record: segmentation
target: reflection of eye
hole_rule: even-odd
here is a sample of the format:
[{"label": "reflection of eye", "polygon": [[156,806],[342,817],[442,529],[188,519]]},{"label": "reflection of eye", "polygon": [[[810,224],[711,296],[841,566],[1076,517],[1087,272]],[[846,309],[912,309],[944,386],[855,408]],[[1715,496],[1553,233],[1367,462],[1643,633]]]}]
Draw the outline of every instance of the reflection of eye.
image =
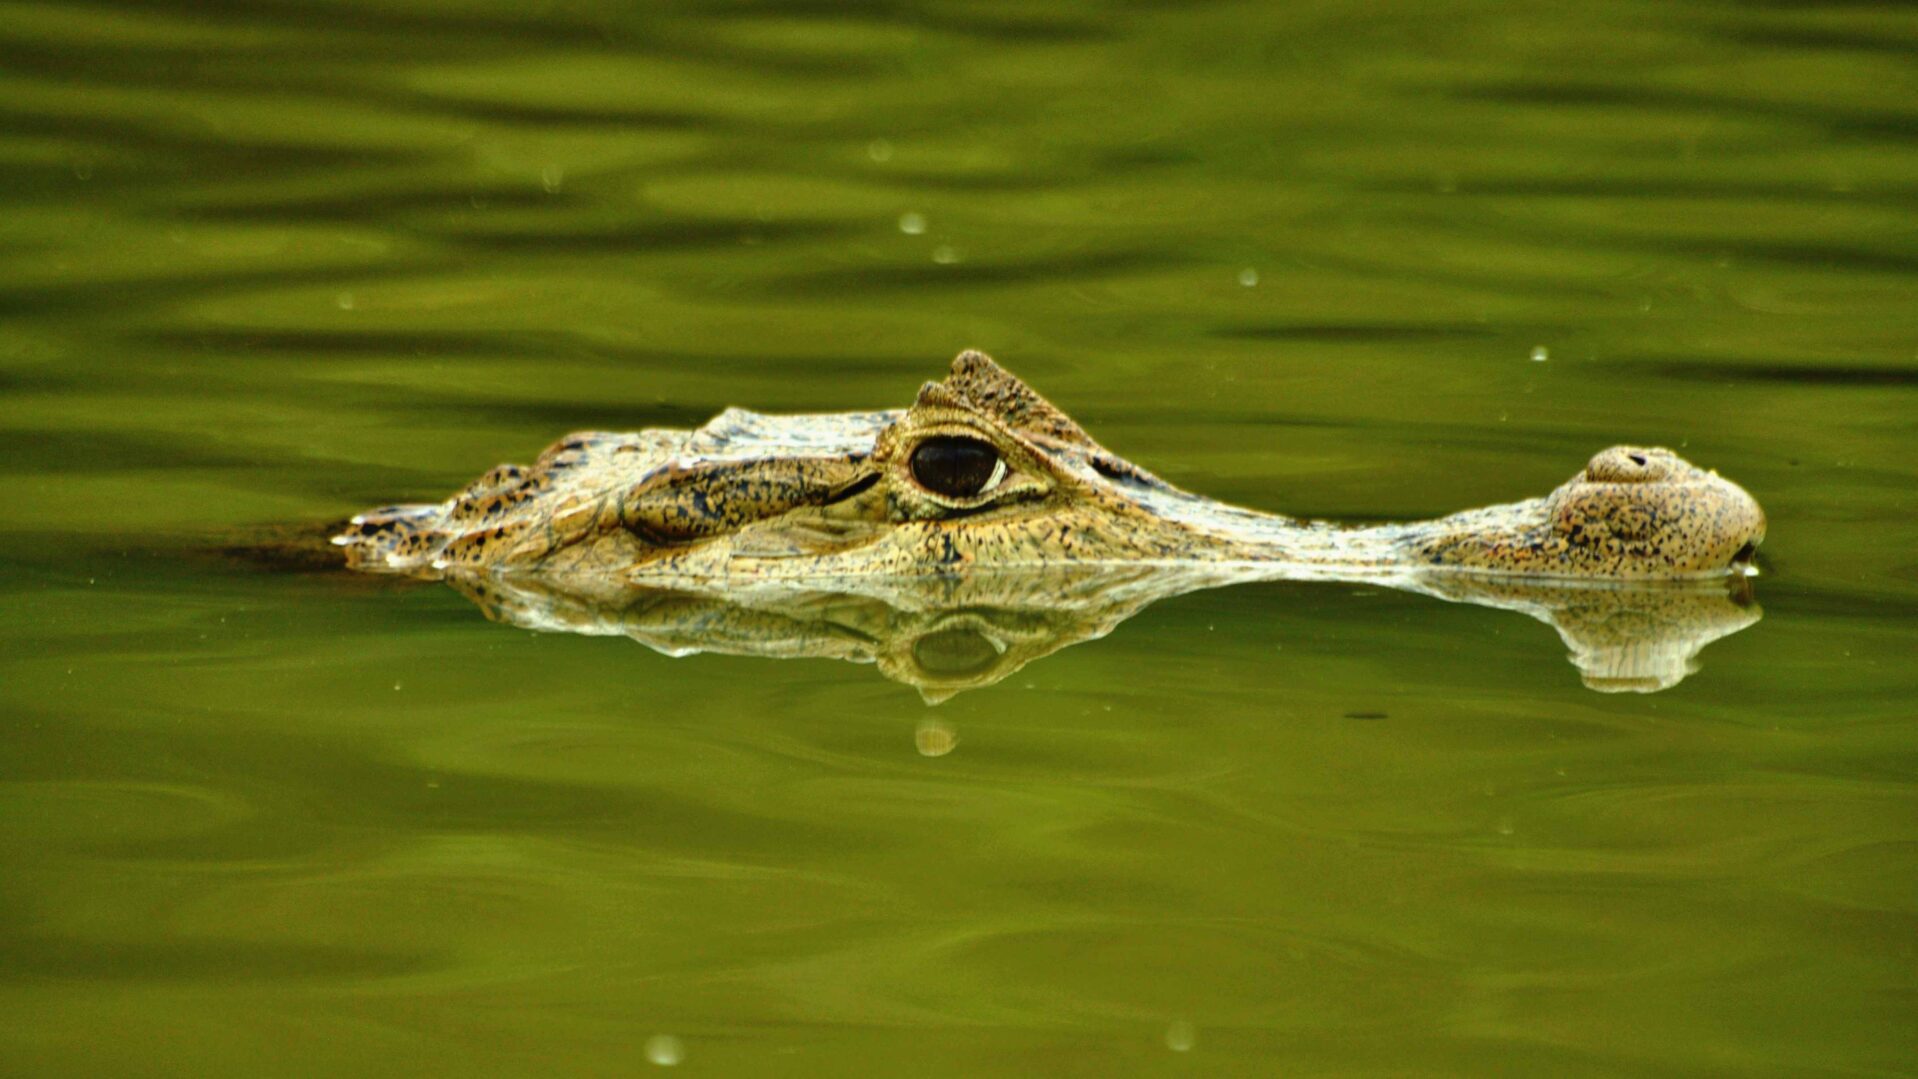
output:
[{"label": "reflection of eye", "polygon": [[925,674],[937,676],[959,676],[975,674],[987,670],[998,661],[1000,652],[990,639],[975,630],[962,628],[939,630],[921,638],[913,644],[913,659]]},{"label": "reflection of eye", "polygon": [[1006,468],[996,449],[989,444],[974,438],[955,436],[936,436],[923,440],[910,457],[911,472],[917,482],[931,492],[951,498],[972,498],[992,490],[1005,478]]}]

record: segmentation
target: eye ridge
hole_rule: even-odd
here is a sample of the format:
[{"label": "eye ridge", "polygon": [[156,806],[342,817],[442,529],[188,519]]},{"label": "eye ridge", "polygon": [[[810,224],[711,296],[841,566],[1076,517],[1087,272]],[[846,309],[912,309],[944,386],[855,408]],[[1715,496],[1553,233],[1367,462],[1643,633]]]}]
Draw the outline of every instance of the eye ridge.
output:
[{"label": "eye ridge", "polygon": [[996,488],[1008,474],[1006,464],[996,448],[981,439],[957,435],[935,435],[925,439],[913,450],[909,460],[910,470],[915,481],[929,492],[949,498],[966,499],[978,497]]}]

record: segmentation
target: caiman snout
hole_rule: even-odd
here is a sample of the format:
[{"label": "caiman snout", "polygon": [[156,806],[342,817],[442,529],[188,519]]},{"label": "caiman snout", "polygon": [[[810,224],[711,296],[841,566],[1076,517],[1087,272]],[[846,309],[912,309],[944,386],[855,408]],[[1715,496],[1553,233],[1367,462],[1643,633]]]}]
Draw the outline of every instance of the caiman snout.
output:
[{"label": "caiman snout", "polygon": [[1740,486],[1711,471],[1698,468],[1666,448],[1616,446],[1597,453],[1580,475],[1553,494],[1553,529],[1594,566],[1621,576],[1699,576],[1745,569],[1765,534],[1766,517],[1755,499]]}]

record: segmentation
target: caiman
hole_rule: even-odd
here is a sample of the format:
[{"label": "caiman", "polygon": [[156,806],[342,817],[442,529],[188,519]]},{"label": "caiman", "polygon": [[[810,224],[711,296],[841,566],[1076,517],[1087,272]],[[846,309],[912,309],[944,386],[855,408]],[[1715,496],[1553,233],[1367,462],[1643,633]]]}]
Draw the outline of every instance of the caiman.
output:
[{"label": "caiman", "polygon": [[769,581],[822,584],[1058,567],[1135,566],[1283,566],[1286,576],[1397,577],[1443,573],[1603,582],[1719,577],[1745,572],[1765,531],[1765,514],[1743,488],[1664,449],[1619,446],[1601,451],[1567,482],[1545,496],[1420,522],[1343,527],[1254,512],[1183,491],[1102,447],[1069,417],[981,352],[966,351],[905,410],[786,416],[728,409],[699,429],[574,434],[553,445],[531,466],[501,465],[444,503],[387,507],[358,515],[335,540],[356,568],[438,577],[476,571],[636,585],[722,589]]},{"label": "caiman", "polygon": [[1105,634],[1158,598],[1256,580],[1356,580],[1525,613],[1556,628],[1588,687],[1608,692],[1664,690],[1694,671],[1701,647],[1760,619],[1744,577],[1766,521],[1742,489],[1661,449],[1612,447],[1548,496],[1417,523],[1351,529],[1240,510],[1182,491],[1106,450],[1056,408],[979,352],[966,352],[906,410],[776,418],[731,408],[700,429],[575,434],[550,447],[532,467],[501,466],[443,504],[393,506],[359,515],[334,539],[355,568],[448,581],[495,620],[542,631],[628,636],[670,656],[709,652],[784,658],[827,657],[869,663],[933,701],[1000,680],[1038,657]]}]

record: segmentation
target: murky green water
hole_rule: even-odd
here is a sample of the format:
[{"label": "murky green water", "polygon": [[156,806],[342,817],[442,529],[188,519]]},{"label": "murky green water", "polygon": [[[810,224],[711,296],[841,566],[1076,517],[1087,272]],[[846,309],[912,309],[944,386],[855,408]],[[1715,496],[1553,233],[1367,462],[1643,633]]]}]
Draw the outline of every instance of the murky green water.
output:
[{"label": "murky green water", "polygon": [[[635,5],[117,2],[6,5],[0,21],[0,441],[9,476],[0,534],[0,1070],[22,1074],[631,1074],[652,1059],[714,1074],[900,1074],[1885,1075],[1918,1073],[1918,517],[1918,19],[1891,7],[1712,4],[1145,5],[968,3]],[[452,590],[320,572],[226,550],[393,499],[432,499],[575,428],[695,424],[729,403],[779,412],[899,406],[965,345],[988,348],[1121,452],[1185,486],[1266,509],[1345,518],[1407,518],[1543,492],[1613,441],[1664,443],[1743,482],[1771,513],[1758,623],[1703,650],[1701,671],[1658,695],[1590,692],[1549,628],[1512,613],[1347,585],[1256,584],[1163,600],[1110,633],[935,706],[864,665],[703,655],[673,660],[624,639],[531,633],[486,621]]]}]

